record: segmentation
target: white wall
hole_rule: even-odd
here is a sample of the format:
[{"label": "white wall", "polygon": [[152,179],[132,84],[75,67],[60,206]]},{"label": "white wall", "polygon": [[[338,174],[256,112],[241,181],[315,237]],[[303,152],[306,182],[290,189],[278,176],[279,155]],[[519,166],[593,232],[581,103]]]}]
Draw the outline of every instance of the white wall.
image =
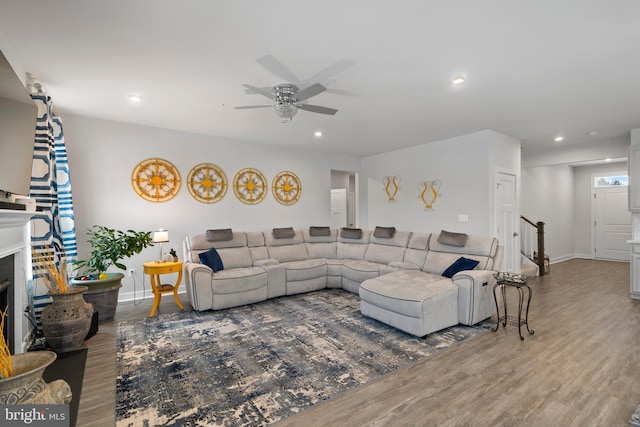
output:
[{"label": "white wall", "polygon": [[[365,229],[377,226],[393,226],[402,230],[436,232],[442,229],[480,235],[493,235],[493,181],[495,168],[508,169],[519,175],[520,166],[519,159],[520,145],[519,141],[496,132],[487,130],[476,133],[364,158],[362,165],[363,176],[361,191],[368,215],[364,223]],[[440,196],[433,205],[433,210],[427,211],[420,197],[419,182],[438,179],[441,183]],[[384,190],[383,176],[401,176],[400,190],[396,196],[396,202],[389,202]],[[458,214],[468,214],[469,222],[458,221]]]},{"label": "white wall", "polygon": [[543,166],[523,169],[522,176],[522,215],[534,222],[541,221],[545,223],[545,251],[552,261],[557,261],[563,259],[574,258],[574,230],[573,223],[574,219],[573,174],[572,167],[568,165],[555,165],[553,166]]},{"label": "white wall", "polygon": [[[182,259],[182,239],[188,233],[204,232],[208,228],[230,228],[246,231],[262,231],[281,226],[306,227],[310,225],[330,224],[331,169],[357,171],[361,168],[359,158],[230,141],[213,137],[87,118],[74,115],[63,115],[63,123],[70,167],[79,253],[81,259],[87,256],[86,231],[91,225],[97,224],[119,229],[133,229],[139,231],[150,231],[160,228],[168,228],[171,241],[163,245],[163,250],[174,248]],[[285,206],[277,202],[270,191],[261,203],[247,206],[236,198],[231,185],[236,172],[247,167],[256,168],[264,174],[270,187],[274,174],[284,170],[293,171],[302,183],[302,194],[297,204]],[[163,158],[173,163],[180,172],[182,183],[179,193],[171,200],[161,203],[153,203],[140,198],[131,187],[131,174],[137,163],[152,157]],[[187,190],[185,180],[191,167],[203,162],[214,163],[224,170],[230,185],[224,198],[216,204],[204,204],[196,201]],[[137,285],[140,290],[143,262],[158,258],[159,247],[152,247],[123,263],[129,267],[138,270]],[[133,279],[125,278],[120,296],[121,301],[132,297]]]}]

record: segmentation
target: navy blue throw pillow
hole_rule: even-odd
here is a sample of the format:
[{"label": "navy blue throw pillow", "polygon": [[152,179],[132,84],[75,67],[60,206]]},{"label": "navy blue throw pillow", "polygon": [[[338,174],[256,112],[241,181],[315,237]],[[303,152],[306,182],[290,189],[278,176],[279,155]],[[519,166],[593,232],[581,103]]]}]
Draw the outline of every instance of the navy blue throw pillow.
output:
[{"label": "navy blue throw pillow", "polygon": [[460,257],[441,274],[445,277],[451,278],[457,273],[461,271],[474,269],[479,263],[479,261],[474,260],[462,257]]},{"label": "navy blue throw pillow", "polygon": [[223,263],[216,249],[212,247],[206,252],[200,253],[199,256],[201,263],[211,268],[215,272],[219,271],[224,269]]}]

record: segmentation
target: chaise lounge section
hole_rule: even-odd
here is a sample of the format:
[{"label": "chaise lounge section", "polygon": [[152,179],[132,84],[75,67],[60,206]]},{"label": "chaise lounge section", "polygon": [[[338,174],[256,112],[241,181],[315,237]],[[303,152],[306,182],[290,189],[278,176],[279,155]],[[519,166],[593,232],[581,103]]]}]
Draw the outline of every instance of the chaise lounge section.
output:
[{"label": "chaise lounge section", "polygon": [[[186,236],[183,245],[187,294],[194,310],[214,310],[260,302],[267,299],[328,288],[341,288],[360,295],[363,314],[416,336],[422,336],[459,323],[473,325],[491,316],[494,309],[492,291],[493,274],[501,265],[502,249],[495,238],[471,236],[443,231],[439,233],[419,233],[378,226],[375,230],[345,229],[330,229],[326,227],[311,227],[307,230],[281,228],[268,232],[237,232],[229,230],[214,230]],[[210,262],[211,256],[219,262]]]}]

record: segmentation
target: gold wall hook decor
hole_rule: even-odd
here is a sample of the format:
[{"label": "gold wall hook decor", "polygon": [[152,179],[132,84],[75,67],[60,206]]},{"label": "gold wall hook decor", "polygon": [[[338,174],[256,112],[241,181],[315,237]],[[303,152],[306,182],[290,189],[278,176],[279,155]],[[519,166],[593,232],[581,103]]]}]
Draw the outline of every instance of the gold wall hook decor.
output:
[{"label": "gold wall hook decor", "polygon": [[383,177],[384,190],[387,195],[389,202],[395,202],[395,197],[399,191],[400,187],[400,175],[394,176],[387,176]]},{"label": "gold wall hook decor", "polygon": [[430,181],[424,181],[419,183],[420,197],[425,205],[425,210],[433,210],[433,205],[438,197],[441,184],[439,180],[432,180]]}]

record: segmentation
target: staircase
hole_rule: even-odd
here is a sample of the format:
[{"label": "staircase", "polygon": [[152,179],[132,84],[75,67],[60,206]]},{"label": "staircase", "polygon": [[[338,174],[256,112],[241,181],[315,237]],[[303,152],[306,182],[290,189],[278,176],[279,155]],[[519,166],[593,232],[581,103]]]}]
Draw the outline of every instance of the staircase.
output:
[{"label": "staircase", "polygon": [[[525,262],[521,265],[521,274],[531,276],[543,276],[550,273],[550,266],[549,257],[545,254],[544,233],[544,222],[534,222],[521,215],[520,231],[521,229],[520,250]],[[538,256],[538,254],[543,254],[543,256]]]}]

